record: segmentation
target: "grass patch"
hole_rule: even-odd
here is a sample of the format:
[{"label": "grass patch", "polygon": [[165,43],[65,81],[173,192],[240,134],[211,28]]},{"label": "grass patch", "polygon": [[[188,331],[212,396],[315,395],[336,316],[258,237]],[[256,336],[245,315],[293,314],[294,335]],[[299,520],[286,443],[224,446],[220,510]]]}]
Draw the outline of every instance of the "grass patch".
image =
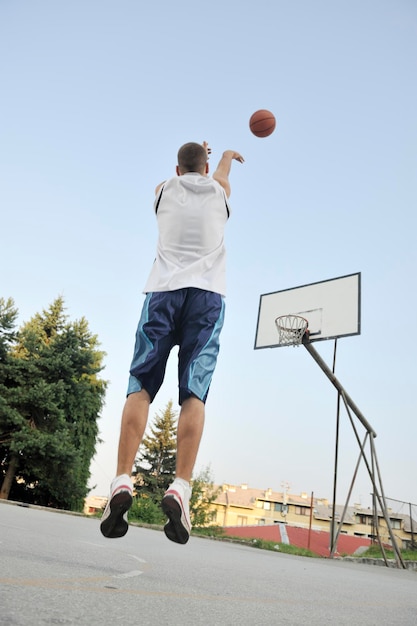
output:
[{"label": "grass patch", "polygon": [[220,538],[224,537],[224,531],[222,527],[218,526],[205,526],[200,527],[192,527],[192,535],[203,537],[215,537]]},{"label": "grass patch", "polygon": [[192,535],[203,537],[209,537],[233,541],[260,549],[267,550],[301,556],[319,558],[319,555],[316,554],[307,549],[299,548],[295,546],[257,538],[252,538],[226,535],[222,526],[207,526],[205,527],[192,527]]},{"label": "grass patch", "polygon": [[306,548],[300,548],[296,546],[285,544],[279,544],[281,552],[295,555],[313,558],[321,558],[319,555]]},{"label": "grass patch", "polygon": [[[379,546],[370,546],[367,551],[361,554],[360,557],[365,558],[383,558],[383,554]],[[417,550],[405,550],[400,552],[403,560],[417,561]],[[387,559],[395,559],[395,555],[394,551],[389,549],[385,549],[385,554]]]},{"label": "grass patch", "polygon": [[267,550],[300,556],[315,558],[321,558],[316,553],[304,548],[300,548],[296,546],[262,539],[233,536],[227,536],[232,540],[236,540],[246,545],[260,549]]}]

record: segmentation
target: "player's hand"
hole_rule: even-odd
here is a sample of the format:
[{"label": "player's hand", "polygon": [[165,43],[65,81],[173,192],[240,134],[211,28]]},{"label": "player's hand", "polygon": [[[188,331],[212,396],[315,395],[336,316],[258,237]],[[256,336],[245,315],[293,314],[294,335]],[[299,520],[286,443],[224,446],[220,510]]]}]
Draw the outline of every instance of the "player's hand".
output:
[{"label": "player's hand", "polygon": [[231,150],[226,150],[228,151],[225,151],[224,155],[232,160],[236,160],[241,163],[245,162],[243,156],[239,153],[235,151]]},{"label": "player's hand", "polygon": [[239,161],[237,162],[243,163],[244,161],[244,160],[243,156],[236,152],[234,152],[233,159]]},{"label": "player's hand", "polygon": [[208,144],[209,143],[205,141],[204,140],[202,144],[204,149],[206,150],[207,154],[207,160],[208,160],[211,153],[211,149]]}]

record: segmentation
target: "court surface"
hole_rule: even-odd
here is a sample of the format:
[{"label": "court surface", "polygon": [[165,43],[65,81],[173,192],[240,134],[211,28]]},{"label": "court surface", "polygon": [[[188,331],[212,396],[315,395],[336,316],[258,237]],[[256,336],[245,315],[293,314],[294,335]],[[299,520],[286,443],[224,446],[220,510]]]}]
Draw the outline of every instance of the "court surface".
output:
[{"label": "court surface", "polygon": [[0,624],[9,626],[58,624],[99,625],[127,624],[214,625],[225,626],[271,624],[293,626],[309,624],[370,625],[380,624],[415,625],[417,612],[417,572],[334,560],[297,557],[226,542],[192,537],[186,546],[170,543],[161,531],[131,527],[125,538],[114,540],[105,539],[99,532],[99,520],[41,509],[18,506],[0,501]]}]

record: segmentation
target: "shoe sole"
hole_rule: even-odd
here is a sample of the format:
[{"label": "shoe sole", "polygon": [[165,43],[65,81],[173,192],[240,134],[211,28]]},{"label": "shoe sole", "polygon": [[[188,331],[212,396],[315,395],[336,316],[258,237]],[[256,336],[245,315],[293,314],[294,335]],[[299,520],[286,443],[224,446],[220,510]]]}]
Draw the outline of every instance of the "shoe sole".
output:
[{"label": "shoe sole", "polygon": [[119,538],[124,536],[128,530],[128,524],[123,516],[129,509],[131,507],[133,500],[132,496],[127,490],[114,495],[109,504],[110,508],[110,513],[108,517],[100,523],[100,527],[101,533],[107,538]]},{"label": "shoe sole", "polygon": [[167,538],[174,542],[181,544],[186,544],[188,541],[190,536],[188,531],[181,522],[181,507],[172,496],[167,496],[162,499],[161,506],[163,511],[169,520],[164,527],[164,531]]}]

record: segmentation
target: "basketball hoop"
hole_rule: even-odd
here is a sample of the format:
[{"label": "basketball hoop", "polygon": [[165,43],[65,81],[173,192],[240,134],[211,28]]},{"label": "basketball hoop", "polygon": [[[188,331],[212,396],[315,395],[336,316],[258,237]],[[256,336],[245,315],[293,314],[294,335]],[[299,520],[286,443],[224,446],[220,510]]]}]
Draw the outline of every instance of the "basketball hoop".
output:
[{"label": "basketball hoop", "polygon": [[283,346],[288,345],[297,346],[301,344],[304,335],[308,330],[308,320],[298,315],[283,315],[276,318],[275,323],[278,331],[279,339],[279,345]]}]

